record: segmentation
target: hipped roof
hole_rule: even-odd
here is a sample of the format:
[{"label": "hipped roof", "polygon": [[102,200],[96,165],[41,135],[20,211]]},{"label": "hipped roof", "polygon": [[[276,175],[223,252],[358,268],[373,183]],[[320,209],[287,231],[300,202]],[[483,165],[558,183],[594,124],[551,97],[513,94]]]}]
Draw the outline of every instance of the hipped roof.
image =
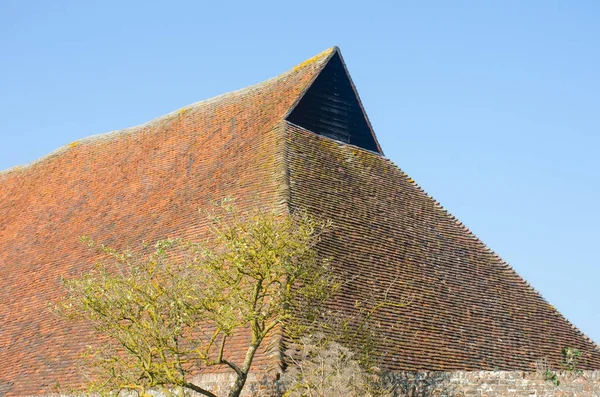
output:
[{"label": "hipped roof", "polygon": [[[86,347],[92,334],[85,327],[64,322],[51,314],[46,305],[62,297],[60,278],[78,275],[90,268],[96,258],[77,241],[82,234],[122,248],[166,237],[196,238],[205,234],[206,226],[196,210],[208,207],[213,200],[229,196],[237,198],[242,209],[278,207],[285,211],[300,207],[316,215],[332,219],[337,228],[318,247],[321,256],[331,257],[339,273],[352,276],[336,306],[350,311],[358,299],[387,292],[395,300],[412,297],[411,304],[403,308],[387,308],[376,313],[376,319],[386,325],[393,348],[384,357],[386,368],[398,370],[533,370],[535,361],[545,358],[558,366],[561,347],[573,347],[582,350],[581,368],[600,369],[600,353],[595,344],[573,326],[505,263],[395,165],[384,157],[337,48],[331,48],[269,81],[189,106],[140,126],[81,140],[27,166],[0,172],[0,394],[16,395],[48,394],[56,383],[78,387],[82,386],[76,363],[79,352]],[[314,83],[325,69],[339,61],[344,68],[327,71],[337,82]],[[257,361],[257,369],[265,368],[278,357],[265,350]],[[241,338],[229,353],[234,358],[240,356],[244,342]],[[289,119],[295,109],[305,109],[299,117]]]}]

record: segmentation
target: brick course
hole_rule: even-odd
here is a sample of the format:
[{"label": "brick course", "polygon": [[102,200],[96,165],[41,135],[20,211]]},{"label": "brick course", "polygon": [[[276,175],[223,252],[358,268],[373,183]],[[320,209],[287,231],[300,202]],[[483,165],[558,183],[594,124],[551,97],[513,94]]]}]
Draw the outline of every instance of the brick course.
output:
[{"label": "brick course", "polygon": [[459,371],[455,372],[401,372],[388,375],[388,380],[394,387],[393,397],[468,397],[472,396],[487,397],[600,397],[600,371],[584,371],[581,375],[575,376],[571,374],[559,374],[560,385],[556,386],[551,382],[546,380],[538,373],[515,371],[480,371],[468,372]]}]

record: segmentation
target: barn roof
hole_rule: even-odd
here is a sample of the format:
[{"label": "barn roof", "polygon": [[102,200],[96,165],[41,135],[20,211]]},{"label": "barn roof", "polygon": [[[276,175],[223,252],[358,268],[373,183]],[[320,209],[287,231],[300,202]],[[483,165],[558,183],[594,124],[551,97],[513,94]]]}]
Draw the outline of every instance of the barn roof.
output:
[{"label": "barn roof", "polygon": [[[89,268],[95,259],[77,240],[83,234],[109,244],[125,247],[170,236],[194,238],[203,234],[206,226],[195,209],[207,207],[213,200],[228,196],[236,197],[242,208],[268,207],[303,208],[316,215],[332,219],[337,227],[318,247],[322,255],[333,258],[334,267],[352,278],[335,304],[350,311],[358,298],[384,293],[383,286],[390,286],[387,296],[399,300],[411,295],[412,303],[405,308],[386,308],[375,315],[387,328],[392,347],[385,356],[385,367],[400,370],[533,370],[535,361],[544,358],[558,365],[561,347],[573,347],[582,350],[581,368],[600,369],[600,352],[598,347],[551,306],[509,266],[428,195],[398,167],[385,158],[337,47],[331,49],[266,82],[185,107],[141,126],[84,139],[67,146],[31,164],[0,172],[0,393],[11,395],[46,394],[58,383],[78,387],[77,355],[89,343],[90,331],[79,325],[69,324],[51,314],[46,305],[62,296],[60,278],[79,274]],[[275,357],[263,351],[256,367],[266,367]]]}]

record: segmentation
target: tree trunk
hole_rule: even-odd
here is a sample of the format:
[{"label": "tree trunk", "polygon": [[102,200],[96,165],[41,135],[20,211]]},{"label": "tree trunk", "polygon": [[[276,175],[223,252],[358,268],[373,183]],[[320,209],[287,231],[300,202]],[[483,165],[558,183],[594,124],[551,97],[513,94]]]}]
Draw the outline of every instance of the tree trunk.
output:
[{"label": "tree trunk", "polygon": [[244,375],[238,375],[230,391],[229,396],[230,397],[239,397],[245,385],[247,378],[247,374],[242,374]]},{"label": "tree trunk", "polygon": [[228,397],[239,397],[244,387],[247,380],[248,374],[256,351],[260,342],[251,344],[248,350],[245,358],[244,363],[241,369],[241,374],[238,375],[229,393]]}]

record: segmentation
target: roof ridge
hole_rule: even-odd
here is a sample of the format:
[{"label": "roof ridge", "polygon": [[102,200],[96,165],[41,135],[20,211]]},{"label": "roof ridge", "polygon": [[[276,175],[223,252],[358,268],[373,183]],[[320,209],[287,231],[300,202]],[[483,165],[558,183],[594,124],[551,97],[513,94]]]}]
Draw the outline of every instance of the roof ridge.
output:
[{"label": "roof ridge", "polygon": [[[290,77],[306,67],[319,61],[327,61],[331,56],[339,51],[339,47],[335,46],[327,49],[287,70],[280,74],[252,85],[231,91],[198,101],[147,121],[133,126],[92,135],[79,139],[64,145],[42,156],[27,163],[10,167],[0,171],[0,177],[1,177],[27,169],[61,154],[79,145],[114,139],[120,136],[132,134],[144,128],[170,121],[189,111],[221,101],[225,99],[248,93],[252,91],[259,90],[277,81]],[[317,72],[293,103],[292,108],[301,98],[319,73]],[[324,62],[320,69],[328,62]]]}]

